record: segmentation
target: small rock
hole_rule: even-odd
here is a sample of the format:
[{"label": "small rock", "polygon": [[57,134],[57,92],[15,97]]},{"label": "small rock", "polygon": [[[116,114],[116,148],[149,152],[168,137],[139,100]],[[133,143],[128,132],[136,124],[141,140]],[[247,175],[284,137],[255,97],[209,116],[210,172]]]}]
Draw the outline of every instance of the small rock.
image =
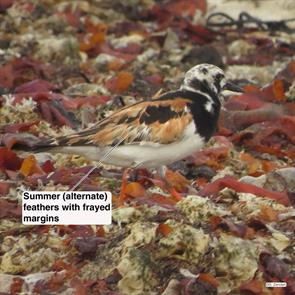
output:
[{"label": "small rock", "polygon": [[76,60],[76,61],[80,59],[79,52],[79,45],[77,39],[73,37],[66,37],[57,39],[55,36],[48,38],[38,40],[38,48],[36,53],[37,57],[50,62],[53,60],[57,61],[58,60],[62,61],[69,64]]},{"label": "small rock", "polygon": [[182,62],[187,63],[191,65],[194,65],[202,63],[206,63],[213,64],[221,68],[224,68],[224,66],[221,55],[220,54],[215,47],[214,47],[210,45],[204,45],[204,46],[196,48],[191,49],[191,50],[188,54],[183,57]]},{"label": "small rock", "polygon": [[68,96],[83,96],[102,95],[107,95],[108,93],[107,89],[101,85],[88,83],[82,83],[74,85],[73,85],[67,88],[63,93]]},{"label": "small rock", "polygon": [[291,167],[287,167],[289,168],[285,168],[279,169],[268,174],[259,176],[260,177],[245,176],[240,179],[240,181],[247,183],[252,184],[256,186],[276,191],[281,191],[286,190],[290,192],[295,192],[295,168]]},{"label": "small rock", "polygon": [[95,254],[96,251],[99,244],[105,243],[106,241],[104,238],[92,236],[90,237],[78,238],[75,242],[74,247],[83,255],[88,255]]},{"label": "small rock", "polygon": [[216,171],[212,168],[210,166],[202,165],[203,166],[195,167],[197,168],[191,170],[192,178],[203,177],[209,180],[215,176],[216,175]]},{"label": "small rock", "polygon": [[115,57],[111,55],[103,53],[101,53],[95,58],[93,62],[94,64],[94,68],[98,71],[104,71],[108,69],[108,65],[113,62],[118,61],[116,62],[120,63],[124,64],[125,63],[123,59]]},{"label": "small rock", "polygon": [[258,177],[254,177],[250,176],[246,175],[248,176],[245,176],[241,178],[240,177],[240,181],[244,182],[245,183],[251,184],[261,188],[263,187],[266,180],[266,175],[262,175]]},{"label": "small rock", "polygon": [[179,40],[178,36],[172,29],[168,28],[167,30],[167,34],[163,45],[163,49],[169,51],[172,49],[176,49],[179,48]]},{"label": "small rock", "polygon": [[246,41],[241,39],[242,40],[236,40],[231,43],[228,48],[229,52],[231,56],[243,56],[254,52],[256,48],[257,47],[253,44],[250,44],[250,43]]}]

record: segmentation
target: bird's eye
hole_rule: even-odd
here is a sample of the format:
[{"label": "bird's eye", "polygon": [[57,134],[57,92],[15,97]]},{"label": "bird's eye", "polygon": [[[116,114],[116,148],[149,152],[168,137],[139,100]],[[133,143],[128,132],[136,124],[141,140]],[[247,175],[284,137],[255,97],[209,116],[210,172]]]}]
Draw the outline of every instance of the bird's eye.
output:
[{"label": "bird's eye", "polygon": [[219,73],[219,74],[216,75],[215,78],[217,81],[221,81],[224,77],[224,75]]}]

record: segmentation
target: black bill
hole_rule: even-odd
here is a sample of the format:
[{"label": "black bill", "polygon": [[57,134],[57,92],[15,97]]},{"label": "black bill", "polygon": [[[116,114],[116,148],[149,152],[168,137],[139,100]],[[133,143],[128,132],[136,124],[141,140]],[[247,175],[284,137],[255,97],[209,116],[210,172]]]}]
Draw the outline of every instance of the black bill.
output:
[{"label": "black bill", "polygon": [[242,88],[239,86],[231,82],[227,82],[223,88],[223,90],[229,90],[235,92],[242,92],[240,93],[244,92],[243,88]]}]

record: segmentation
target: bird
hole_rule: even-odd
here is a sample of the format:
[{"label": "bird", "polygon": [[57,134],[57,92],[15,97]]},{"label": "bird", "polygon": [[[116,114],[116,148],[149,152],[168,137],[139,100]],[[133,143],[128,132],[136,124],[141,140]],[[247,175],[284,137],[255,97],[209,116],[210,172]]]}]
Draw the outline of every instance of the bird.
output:
[{"label": "bird", "polygon": [[[244,92],[239,86],[227,81],[223,70],[213,64],[200,64],[193,67],[186,72],[179,88],[159,95],[151,100],[143,100],[122,108],[114,112],[109,116],[101,120],[90,127],[72,134],[44,139],[37,141],[32,139],[30,149],[36,152],[43,152],[81,155],[90,160],[99,161],[99,163],[127,168],[123,174],[120,200],[124,198],[123,188],[126,187],[126,180],[130,169],[140,168],[155,169],[164,181],[168,165],[185,158],[200,150],[213,135],[216,130],[223,100],[222,91],[227,90],[238,92]],[[81,184],[83,178],[74,188]],[[91,170],[85,177],[90,175]]]},{"label": "bird", "polygon": [[212,136],[216,130],[222,102],[221,93],[224,89],[242,93],[241,88],[226,80],[223,70],[213,64],[200,64],[193,67],[185,73],[183,81],[178,89],[164,93],[152,100],[143,100],[122,108],[88,128],[72,134],[43,140],[35,147],[37,151],[46,151],[51,153],[78,154],[90,160],[100,161],[105,164],[124,167],[156,168],[168,165],[185,158],[201,149]]}]

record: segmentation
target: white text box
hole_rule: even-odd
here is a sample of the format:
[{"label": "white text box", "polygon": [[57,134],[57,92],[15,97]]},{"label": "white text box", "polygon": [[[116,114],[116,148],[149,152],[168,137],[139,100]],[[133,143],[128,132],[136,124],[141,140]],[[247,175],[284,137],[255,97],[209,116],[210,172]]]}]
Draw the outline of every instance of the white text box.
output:
[{"label": "white text box", "polygon": [[101,225],[106,224],[111,224],[112,202],[112,196],[110,192],[98,191],[25,191],[22,195],[22,220],[23,224],[94,224]]}]

